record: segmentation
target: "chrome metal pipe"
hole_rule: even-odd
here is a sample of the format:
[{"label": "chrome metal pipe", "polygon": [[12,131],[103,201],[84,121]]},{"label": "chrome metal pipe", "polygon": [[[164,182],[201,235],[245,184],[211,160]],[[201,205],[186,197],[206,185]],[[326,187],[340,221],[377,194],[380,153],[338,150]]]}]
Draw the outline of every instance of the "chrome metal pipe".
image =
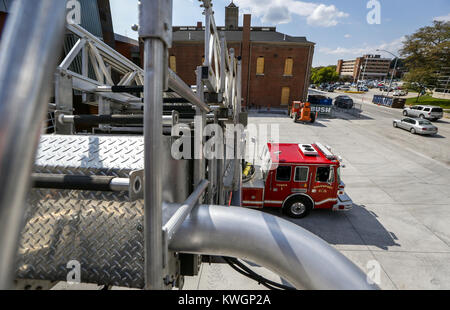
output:
[{"label": "chrome metal pipe", "polygon": [[365,274],[347,258],[320,238],[292,223],[281,218],[259,211],[242,208],[202,205],[194,209],[174,236],[169,247],[172,251],[184,253],[235,257],[247,260],[267,268],[279,275],[298,289],[339,290],[366,290],[379,289],[376,285],[369,284]]},{"label": "chrome metal pipe", "polygon": [[162,124],[163,110],[164,60],[165,46],[162,40],[148,38],[144,40],[144,107],[144,119],[145,167],[145,183],[144,196],[145,204],[144,213],[145,239],[145,263],[146,289],[163,289],[163,246],[162,223],[162,146],[163,128]]},{"label": "chrome metal pipe", "polygon": [[25,196],[31,185],[31,180],[30,176],[41,130],[41,124],[44,119],[48,105],[52,79],[62,47],[65,19],[66,2],[59,0],[45,0],[35,1],[20,0],[15,1],[3,33],[0,49],[0,190],[0,290],[10,288],[14,272],[15,261],[25,208]]},{"label": "chrome metal pipe", "polygon": [[165,224],[163,229],[166,233],[167,241],[171,240],[173,236],[196,205],[201,197],[204,193],[208,187],[209,181],[203,180],[197,188],[179,208],[166,224]]},{"label": "chrome metal pipe", "polygon": [[130,189],[130,179],[128,178],[113,178],[111,181],[110,186],[111,190],[120,192],[121,191],[129,191]]},{"label": "chrome metal pipe", "polygon": [[208,113],[211,111],[207,104],[197,96],[187,84],[170,69],[169,70],[169,87],[175,92],[182,97],[186,99],[191,103],[203,111]]},{"label": "chrome metal pipe", "polygon": [[[90,125],[109,124],[121,124],[125,125],[130,124],[135,124],[139,125],[143,124],[143,115],[68,115],[60,114],[58,117],[58,122],[62,124]],[[162,118],[162,123],[164,127],[173,126],[174,122],[176,125],[179,121],[179,114],[174,113],[173,115],[164,115]]]}]

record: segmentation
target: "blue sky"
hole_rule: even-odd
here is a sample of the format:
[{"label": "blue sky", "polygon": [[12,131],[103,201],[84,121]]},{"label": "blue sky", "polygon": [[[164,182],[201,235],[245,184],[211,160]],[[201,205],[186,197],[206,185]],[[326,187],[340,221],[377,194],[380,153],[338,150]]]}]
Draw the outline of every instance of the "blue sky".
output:
[{"label": "blue sky", "polygon": [[[385,49],[397,54],[405,35],[411,34],[419,28],[431,24],[434,19],[446,20],[450,21],[450,0],[442,0],[321,0],[317,1],[309,0],[302,1],[296,0],[233,0],[241,9],[241,26],[243,13],[252,13],[252,26],[276,26],[278,31],[294,36],[306,36],[308,40],[317,43],[314,58],[314,66],[336,64],[338,59],[351,59],[366,53],[376,53],[376,48]],[[115,32],[135,38],[138,33],[131,31],[131,25],[138,23],[137,0],[110,0],[112,8],[114,27]],[[173,20],[173,25],[196,25],[197,21],[205,21],[198,0],[173,0],[174,5]],[[381,24],[371,24],[367,23],[367,16],[370,10],[366,6],[370,1],[379,2],[381,6]],[[231,0],[213,0],[216,24],[224,25],[224,7],[229,4]],[[383,56],[392,56],[382,53]]]}]

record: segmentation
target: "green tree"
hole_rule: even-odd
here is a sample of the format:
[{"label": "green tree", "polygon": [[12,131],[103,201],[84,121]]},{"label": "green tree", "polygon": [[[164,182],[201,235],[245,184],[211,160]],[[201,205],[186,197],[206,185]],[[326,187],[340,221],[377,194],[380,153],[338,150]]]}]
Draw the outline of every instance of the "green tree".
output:
[{"label": "green tree", "polygon": [[313,68],[311,76],[311,82],[314,84],[318,84],[330,82],[335,82],[339,80],[339,76],[337,72],[336,71],[336,66],[330,66],[326,67],[323,67]]},{"label": "green tree", "polygon": [[450,22],[434,21],[433,25],[421,28],[415,33],[407,37],[403,43],[403,47],[400,52],[404,60],[406,66],[409,72],[405,76],[405,80],[411,88],[419,91],[419,96],[425,92],[426,88],[434,88],[437,86],[439,71],[444,67],[450,67]]}]

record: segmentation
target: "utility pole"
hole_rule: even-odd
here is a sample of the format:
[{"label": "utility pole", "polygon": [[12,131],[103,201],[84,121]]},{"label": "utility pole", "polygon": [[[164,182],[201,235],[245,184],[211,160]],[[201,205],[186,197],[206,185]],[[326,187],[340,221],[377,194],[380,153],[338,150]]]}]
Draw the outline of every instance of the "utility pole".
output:
[{"label": "utility pole", "polygon": [[[394,76],[394,72],[396,71],[397,66],[399,57],[396,55],[386,50],[377,49],[376,51],[382,51],[390,54],[395,57],[395,61],[394,70],[392,72],[391,78],[388,90],[386,96],[390,96],[389,95],[392,85]],[[384,92],[383,93],[384,95]]]},{"label": "utility pole", "polygon": [[363,79],[365,79],[366,72],[368,60],[368,57],[366,57],[366,60],[363,73]]}]

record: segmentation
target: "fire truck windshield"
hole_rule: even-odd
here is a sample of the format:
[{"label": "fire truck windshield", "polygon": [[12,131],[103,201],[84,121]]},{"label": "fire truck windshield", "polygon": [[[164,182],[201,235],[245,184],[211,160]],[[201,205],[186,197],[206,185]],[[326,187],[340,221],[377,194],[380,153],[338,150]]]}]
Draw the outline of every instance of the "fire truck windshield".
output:
[{"label": "fire truck windshield", "polygon": [[319,167],[317,168],[316,177],[316,182],[325,183],[332,183],[334,180],[334,175],[332,167],[328,166],[329,167]]}]

